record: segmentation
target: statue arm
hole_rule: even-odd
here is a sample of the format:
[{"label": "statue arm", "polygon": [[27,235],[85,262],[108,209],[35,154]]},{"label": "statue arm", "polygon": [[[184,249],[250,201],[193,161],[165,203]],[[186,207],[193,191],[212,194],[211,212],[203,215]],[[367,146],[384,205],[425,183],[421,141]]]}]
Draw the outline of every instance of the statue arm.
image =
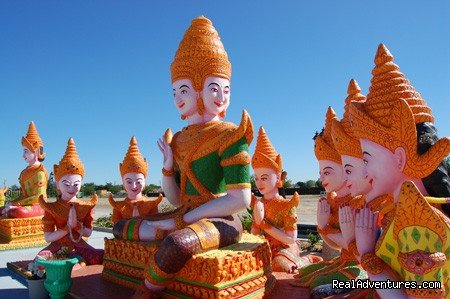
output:
[{"label": "statue arm", "polygon": [[14,201],[12,201],[12,205],[19,206],[26,206],[31,205],[38,202],[38,199],[40,195],[42,195],[46,196],[47,182],[47,177],[44,171],[39,171],[34,175],[37,179],[33,187],[34,187],[32,191],[33,195],[29,196],[25,198],[21,198]]},{"label": "statue arm", "polygon": [[44,228],[44,235],[45,241],[50,243],[58,240],[62,238],[68,234],[68,230],[66,229],[57,229],[56,226],[56,222],[52,214],[46,210],[42,219],[42,220]]},{"label": "statue arm", "polygon": [[178,184],[177,181],[179,178],[180,174],[178,170],[174,170],[174,175],[170,176],[166,175],[163,175],[162,182],[162,188],[164,192],[165,196],[168,200],[173,206],[178,207],[181,205],[180,193],[180,189]]}]

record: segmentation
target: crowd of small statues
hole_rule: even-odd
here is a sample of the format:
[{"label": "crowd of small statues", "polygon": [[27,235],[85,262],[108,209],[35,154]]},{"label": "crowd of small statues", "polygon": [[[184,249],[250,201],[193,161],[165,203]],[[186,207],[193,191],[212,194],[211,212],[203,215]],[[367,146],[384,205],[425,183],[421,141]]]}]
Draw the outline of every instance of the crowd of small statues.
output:
[{"label": "crowd of small statues", "polygon": [[[340,122],[331,106],[327,110],[324,130],[314,136],[314,152],[319,163],[320,179],[328,195],[319,200],[317,208],[317,229],[325,243],[340,252],[337,257],[327,261],[316,255],[301,255],[297,242],[297,209],[300,203],[299,194],[286,198],[278,194],[286,176],[282,163],[282,156],[274,148],[263,127],[259,128],[254,155],[250,157],[249,146],[253,139],[253,126],[250,116],[244,111],[239,125],[223,121],[230,103],[231,64],[218,34],[209,19],[200,16],[192,21],[181,42],[171,65],[171,75],[175,105],[187,126],[174,134],[169,128],[157,143],[163,156],[162,187],[165,197],[175,209],[169,212],[158,214],[158,206],[164,197],[148,198],[142,194],[148,174],[148,166],[138,147],[137,139],[133,136],[119,170],[127,197],[120,202],[109,196],[112,212],[114,239],[105,240],[105,250],[92,248],[86,241],[93,231],[93,210],[97,203],[96,194],[89,200],[77,199],[85,172],[73,139],[69,139],[65,153],[54,169],[57,200],[52,202],[47,199],[48,172],[42,163],[45,158],[43,143],[33,121],[22,139],[23,157],[27,165],[19,176],[21,197],[4,205],[6,188],[0,190],[1,222],[34,227],[34,233],[42,229],[42,237],[49,245],[43,249],[55,253],[63,247],[80,256],[86,265],[105,264],[104,277],[112,281],[136,288],[135,298],[159,297],[168,288],[172,294],[185,294],[197,298],[235,298],[245,295],[259,298],[268,294],[273,286],[271,271],[295,274],[292,285],[310,289],[312,298],[342,296],[342,291],[332,287],[333,280],[412,281],[419,285],[427,281],[439,281],[441,286],[434,288],[368,289],[346,290],[348,298],[450,298],[450,180],[443,161],[450,152],[450,138],[437,138],[432,111],[395,63],[389,50],[381,44],[377,50],[369,93],[365,96],[354,79],[349,82],[344,114]],[[251,232],[244,232],[238,214],[249,207],[252,216]],[[248,255],[234,253],[249,240],[253,242]],[[251,194],[251,166],[253,170],[256,185],[262,197]],[[24,233],[14,235],[11,229],[9,241],[17,237],[25,241],[32,237]],[[219,293],[211,293],[201,286],[215,285]],[[217,287],[238,282],[245,287]],[[124,271],[114,276],[113,271]]]}]

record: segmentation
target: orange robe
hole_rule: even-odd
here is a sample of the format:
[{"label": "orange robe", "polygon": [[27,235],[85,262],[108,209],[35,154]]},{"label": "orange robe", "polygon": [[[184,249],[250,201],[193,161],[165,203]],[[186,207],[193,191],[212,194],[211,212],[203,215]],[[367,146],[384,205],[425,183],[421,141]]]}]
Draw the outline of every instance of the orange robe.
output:
[{"label": "orange robe", "polygon": [[[144,216],[158,212],[158,204],[162,201],[163,197],[161,194],[155,199],[144,197],[139,199],[133,200],[126,198],[122,201],[114,201],[112,195],[109,196],[109,202],[113,208],[112,221],[115,224],[118,220],[130,218],[137,216]],[[133,210],[136,209],[139,215],[133,215]]]},{"label": "orange robe", "polygon": [[[39,199],[39,204],[44,210],[43,224],[45,233],[53,232],[59,229],[69,229],[67,223],[69,216],[69,211],[73,205],[75,208],[78,222],[82,223],[84,228],[92,229],[94,220],[93,215],[93,210],[97,202],[97,195],[94,195],[91,200],[85,201],[76,199],[70,202],[58,199],[56,202],[46,202],[42,196]],[[103,250],[96,249],[91,246],[82,238],[77,242],[73,241],[68,233],[67,235],[53,242],[43,250],[48,250],[54,253],[56,252],[64,246],[68,247],[71,252],[81,255],[87,264],[101,264],[103,257]],[[72,235],[74,240],[78,240],[80,235],[77,231],[72,229]]]}]

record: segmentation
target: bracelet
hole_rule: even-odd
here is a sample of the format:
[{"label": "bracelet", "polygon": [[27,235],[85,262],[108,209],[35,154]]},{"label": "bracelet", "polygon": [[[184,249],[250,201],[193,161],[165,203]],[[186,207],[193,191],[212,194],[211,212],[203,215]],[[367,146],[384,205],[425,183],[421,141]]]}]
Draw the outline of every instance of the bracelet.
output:
[{"label": "bracelet", "polygon": [[385,269],[386,265],[383,260],[382,260],[372,252],[371,252],[363,254],[361,260],[361,265],[365,271],[366,270],[369,274],[376,275],[381,273]]},{"label": "bracelet", "polygon": [[173,169],[169,170],[166,170],[163,166],[162,170],[162,174],[165,176],[174,176],[174,172],[175,173]]}]

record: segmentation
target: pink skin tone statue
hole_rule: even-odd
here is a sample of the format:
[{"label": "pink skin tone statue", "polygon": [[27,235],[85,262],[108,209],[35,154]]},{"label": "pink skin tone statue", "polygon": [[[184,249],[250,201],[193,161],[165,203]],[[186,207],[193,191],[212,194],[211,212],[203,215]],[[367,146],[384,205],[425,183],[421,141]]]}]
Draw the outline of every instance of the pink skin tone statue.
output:
[{"label": "pink skin tone statue", "polygon": [[[399,193],[403,182],[408,181],[412,181],[418,188],[423,195],[428,195],[428,194],[421,180],[408,177],[403,172],[406,162],[406,151],[400,146],[393,152],[378,144],[367,139],[360,139],[361,144],[364,155],[364,172],[372,187],[371,191],[366,196],[372,198],[391,193],[393,194],[395,203],[398,203]],[[361,256],[369,252],[374,252],[376,241],[378,213],[373,213],[369,208],[365,208],[355,215],[355,237],[358,250]],[[408,298],[407,294],[402,290],[387,290],[377,290],[378,294],[383,298]],[[386,270],[377,275],[368,273],[371,281],[385,281],[388,279],[395,280]]]},{"label": "pink skin tone statue", "polygon": [[[279,197],[278,189],[277,185],[280,179],[281,174],[270,168],[254,168],[256,186],[263,196],[264,199],[270,199],[274,198]],[[272,227],[264,231],[269,234],[274,238],[285,244],[291,244],[295,243],[297,236],[297,230],[287,231],[282,230],[284,229],[279,229],[272,226]],[[264,218],[264,206],[262,202],[258,200],[255,204],[253,215],[255,223],[259,226]],[[252,233],[256,234],[260,232],[252,229]]]},{"label": "pink skin tone statue", "polygon": [[126,174],[122,176],[122,180],[124,188],[127,193],[127,197],[132,200],[139,199],[143,197],[142,192],[146,184],[145,177],[142,173],[138,173],[133,172],[129,173],[126,173]]},{"label": "pink skin tone statue", "polygon": [[[325,188],[326,192],[335,192],[338,198],[345,196],[347,196],[350,192],[346,185],[347,183],[345,179],[345,173],[342,165],[336,162],[328,160],[319,160],[320,175],[320,179],[324,188]],[[318,203],[317,212],[317,222],[319,228],[324,228],[329,221],[330,217],[330,206],[325,198],[321,198]],[[333,234],[328,234],[327,237],[332,241],[340,247],[334,249],[338,249],[343,248],[347,248],[347,244],[343,237],[342,233],[335,233]]]},{"label": "pink skin tone statue", "polygon": [[[57,188],[60,192],[61,196],[59,200],[67,201],[69,202],[76,199],[76,197],[80,190],[82,177],[77,174],[70,174],[63,176],[60,180],[56,182]],[[44,235],[46,241],[50,243],[56,241],[60,239],[69,233],[68,230],[62,229],[58,229],[53,232],[45,232]],[[73,228],[77,226],[77,218],[76,214],[75,209],[72,209],[69,214],[68,222],[67,223],[69,227]],[[80,229],[78,232],[84,237],[89,237],[92,233],[92,229],[80,225]]]},{"label": "pink skin tone statue", "polygon": [[[23,147],[23,152],[22,156],[25,161],[28,165],[29,167],[32,166],[38,166],[42,163],[38,160],[38,150],[34,151],[34,152],[25,147]],[[8,211],[12,210],[17,209],[17,206],[11,205],[11,203],[7,203],[2,211],[2,215],[7,215]]]},{"label": "pink skin tone statue", "polygon": [[[362,159],[347,155],[341,155],[342,163],[345,175],[346,185],[352,196],[364,195],[369,193],[371,191],[372,187],[364,171],[364,161]],[[344,241],[347,245],[355,239],[354,216],[354,211],[349,206],[345,205],[339,208],[339,222],[341,231]],[[368,202],[374,198],[366,196],[366,202]],[[360,259],[360,256],[355,256],[359,259]]]},{"label": "pink skin tone statue", "polygon": [[[176,81],[172,84],[173,88],[174,102],[175,106],[189,125],[203,124],[212,121],[220,121],[219,114],[227,108],[230,102],[230,80],[219,77],[211,76],[205,79],[203,89],[199,92],[195,91],[190,79],[181,79]],[[183,218],[184,222],[189,223],[193,223],[204,218],[223,217],[244,210],[250,203],[251,195],[250,188],[244,188],[240,189],[228,189],[226,194],[220,197],[214,199],[185,214]],[[143,221],[139,229],[139,236],[141,240],[155,240],[157,229],[166,230],[171,230],[175,228],[175,223],[174,219],[168,219],[159,221]],[[180,190],[175,181],[175,177],[163,175],[162,186],[166,197],[173,206],[178,207],[181,205],[180,198]],[[163,137],[158,140],[158,146],[163,154],[163,168],[169,171],[173,169],[173,153],[170,146]],[[152,285],[146,279],[145,284],[148,289],[156,291],[162,290],[163,287]],[[204,110],[203,116],[199,114],[197,100],[199,97],[203,100]]]}]

